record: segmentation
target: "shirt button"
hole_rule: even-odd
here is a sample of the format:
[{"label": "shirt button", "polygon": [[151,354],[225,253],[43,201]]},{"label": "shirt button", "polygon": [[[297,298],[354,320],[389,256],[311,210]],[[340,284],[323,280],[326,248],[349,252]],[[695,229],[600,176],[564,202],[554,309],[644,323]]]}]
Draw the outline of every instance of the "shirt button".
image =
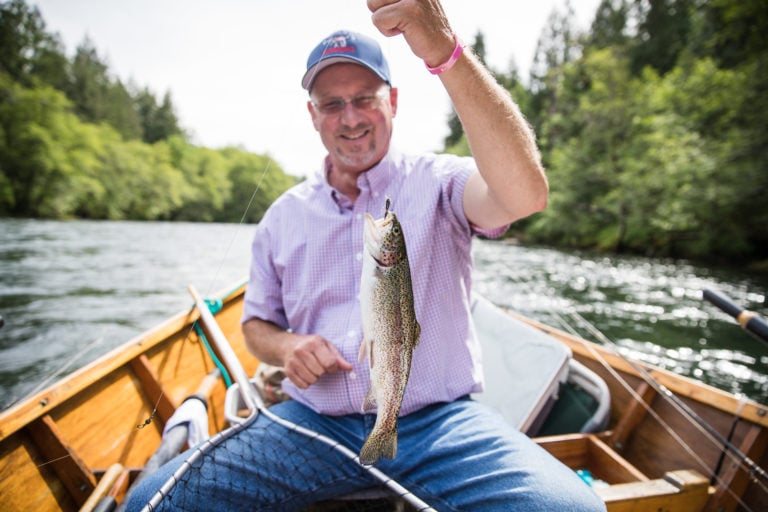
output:
[{"label": "shirt button", "polygon": [[354,338],[356,334],[355,330],[349,330],[347,334],[349,338]]},{"label": "shirt button", "polygon": [[357,220],[361,220],[362,218],[362,214],[358,213],[359,214],[355,214],[357,215],[355,216]]},{"label": "shirt button", "polygon": [[361,261],[362,259],[362,254],[363,253],[359,252],[355,255],[355,257],[357,261]]}]

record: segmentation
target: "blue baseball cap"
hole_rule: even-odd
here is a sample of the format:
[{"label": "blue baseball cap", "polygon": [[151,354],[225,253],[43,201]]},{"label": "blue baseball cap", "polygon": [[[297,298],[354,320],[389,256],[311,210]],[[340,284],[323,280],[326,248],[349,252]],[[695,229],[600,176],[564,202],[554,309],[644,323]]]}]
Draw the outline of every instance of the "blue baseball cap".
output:
[{"label": "blue baseball cap", "polygon": [[339,63],[350,62],[364,66],[373,72],[389,85],[391,86],[389,66],[378,43],[372,38],[362,34],[344,30],[335,32],[324,39],[311,53],[307,61],[307,69],[302,79],[302,87],[307,90],[311,89],[313,81],[319,72],[328,66]]}]

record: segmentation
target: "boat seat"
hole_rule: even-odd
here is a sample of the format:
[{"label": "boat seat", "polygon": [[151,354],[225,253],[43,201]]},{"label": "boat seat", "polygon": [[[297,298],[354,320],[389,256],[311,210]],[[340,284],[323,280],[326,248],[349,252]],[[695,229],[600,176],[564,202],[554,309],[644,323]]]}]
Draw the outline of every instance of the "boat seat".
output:
[{"label": "boat seat", "polygon": [[527,434],[534,435],[546,417],[557,397],[560,387],[568,378],[572,354],[569,347],[543,332],[512,317],[480,295],[473,294],[472,309],[474,324],[482,349],[482,361],[485,380],[485,391],[474,395],[475,399],[499,411],[510,424]]}]

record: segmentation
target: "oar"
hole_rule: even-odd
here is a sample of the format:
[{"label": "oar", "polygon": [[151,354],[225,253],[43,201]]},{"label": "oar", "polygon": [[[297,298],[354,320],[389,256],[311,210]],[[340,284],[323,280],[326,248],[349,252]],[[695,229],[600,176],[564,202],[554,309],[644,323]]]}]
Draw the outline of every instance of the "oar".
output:
[{"label": "oar", "polygon": [[193,298],[200,313],[200,321],[211,336],[213,343],[219,351],[226,365],[240,389],[244,402],[251,412],[251,416],[260,413],[267,417],[272,421],[302,435],[321,442],[358,464],[366,472],[392,491],[395,495],[406,501],[417,510],[421,512],[434,511],[431,507],[414,494],[377,468],[360,464],[357,454],[353,452],[335,440],[282,418],[271,412],[264,404],[260,396],[248,377],[243,367],[207,305],[199,295],[194,287],[190,284],[189,291]]},{"label": "oar", "polygon": [[[150,474],[179,453],[186,442],[187,442],[189,431],[188,423],[180,423],[169,430],[163,437],[160,445],[153,456],[148,460],[142,472],[137,481],[141,479],[143,475]],[[209,373],[203,380],[194,394],[189,396],[185,400],[195,399],[199,400],[207,407],[207,398],[218,381],[220,376],[220,372],[217,367]]]},{"label": "oar", "polygon": [[80,509],[80,512],[91,512],[95,510],[100,503],[102,499],[108,492],[117,479],[119,478],[124,469],[122,465],[118,463],[116,463],[109,467],[89,497]]},{"label": "oar", "polygon": [[756,313],[745,309],[737,305],[730,299],[724,295],[706,288],[703,292],[703,297],[729,315],[736,319],[743,329],[754,335],[763,341],[768,342],[768,322],[761,317]]},{"label": "oar", "polygon": [[263,404],[256,402],[258,395],[250,381],[236,354],[229,344],[210,310],[205,302],[198,293],[194,286],[190,285],[188,288],[189,292],[193,298],[200,315],[200,320],[203,325],[208,331],[225,365],[232,377],[239,385],[240,393],[244,403],[252,415],[255,414]]},{"label": "oar", "polygon": [[[118,512],[124,510],[128,496],[133,489],[147,476],[151,474],[167,462],[180,453],[188,439],[189,431],[188,423],[184,422],[175,426],[163,434],[161,443],[155,452],[146,463],[140,474],[136,478],[126,494],[126,498],[118,508]],[[207,410],[207,399],[220,378],[221,372],[216,368],[204,377],[194,394],[188,396],[185,400],[199,400],[204,404]]]}]

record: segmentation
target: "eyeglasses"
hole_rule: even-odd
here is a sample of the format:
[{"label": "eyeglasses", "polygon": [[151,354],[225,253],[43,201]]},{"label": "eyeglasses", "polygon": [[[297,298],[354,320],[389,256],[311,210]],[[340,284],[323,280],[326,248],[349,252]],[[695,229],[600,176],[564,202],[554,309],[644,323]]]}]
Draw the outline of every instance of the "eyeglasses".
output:
[{"label": "eyeglasses", "polygon": [[334,98],[323,100],[319,102],[311,102],[319,112],[325,115],[331,115],[340,113],[346,108],[347,104],[351,104],[356,110],[367,111],[372,110],[378,107],[381,101],[389,93],[389,88],[383,87],[375,93],[357,96],[348,100],[341,98]]}]

